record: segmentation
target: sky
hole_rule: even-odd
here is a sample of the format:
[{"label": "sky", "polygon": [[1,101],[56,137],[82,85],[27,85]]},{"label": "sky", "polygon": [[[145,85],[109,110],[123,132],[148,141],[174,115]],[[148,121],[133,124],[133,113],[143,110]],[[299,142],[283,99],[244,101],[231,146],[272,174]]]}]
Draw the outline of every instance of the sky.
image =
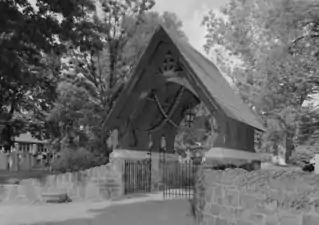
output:
[{"label": "sky", "polygon": [[[203,16],[207,14],[211,10],[218,10],[219,7],[227,3],[229,0],[155,0],[156,2],[155,6],[154,6],[153,10],[161,13],[165,11],[175,12],[183,23],[183,29],[189,39],[189,42],[199,51],[204,54],[203,46],[205,42],[205,29],[201,25],[202,20]],[[36,0],[29,0],[31,4],[35,4]]]},{"label": "sky", "polygon": [[154,6],[154,10],[160,12],[168,11],[176,13],[180,19],[183,23],[183,29],[189,39],[189,42],[199,51],[204,54],[203,46],[205,42],[205,31],[204,27],[201,27],[201,23],[204,16],[211,10],[218,10],[221,6],[226,4],[229,0],[156,0],[156,5]]},{"label": "sky", "polygon": [[[219,8],[227,3],[230,0],[155,0],[155,5],[152,10],[162,13],[166,11],[172,12],[176,13],[178,17],[183,23],[183,29],[187,36],[191,45],[208,58],[212,60],[214,58],[214,54],[207,55],[202,47],[205,43],[205,28],[201,26],[202,18],[211,10],[218,11]],[[232,81],[226,76],[228,75],[223,74],[229,83]],[[36,0],[29,0],[31,4],[35,4]]]}]

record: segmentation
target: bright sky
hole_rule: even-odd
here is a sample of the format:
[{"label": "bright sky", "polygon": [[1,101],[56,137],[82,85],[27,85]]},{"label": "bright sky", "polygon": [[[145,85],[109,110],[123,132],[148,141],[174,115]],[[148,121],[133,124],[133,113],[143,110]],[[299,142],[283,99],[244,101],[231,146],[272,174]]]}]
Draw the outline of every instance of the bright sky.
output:
[{"label": "bright sky", "polygon": [[[161,13],[165,11],[168,11],[176,13],[183,23],[184,30],[188,37],[190,42],[196,49],[205,54],[203,50],[203,46],[205,42],[204,38],[205,34],[205,29],[200,26],[203,17],[210,9],[217,10],[221,6],[227,3],[229,0],[155,0],[156,3],[153,9]],[[29,0],[31,4],[35,4],[36,0]]]},{"label": "bright sky", "polygon": [[[176,13],[179,18],[183,23],[183,29],[189,39],[190,44],[194,47],[204,55],[211,59],[212,59],[214,54],[207,55],[204,51],[203,46],[205,43],[205,28],[201,26],[202,18],[211,10],[218,11],[219,8],[227,3],[230,0],[155,0],[156,3],[153,9],[154,10],[160,13],[167,11]],[[35,5],[36,0],[29,0],[31,4]],[[229,78],[225,77],[229,82],[231,82]]]},{"label": "bright sky", "polygon": [[155,0],[156,4],[154,10],[161,12],[168,11],[176,13],[183,23],[184,30],[188,37],[191,44],[198,50],[202,53],[205,54],[203,50],[203,46],[205,42],[204,35],[205,37],[205,31],[204,27],[201,27],[202,18],[206,15],[208,11],[213,10],[218,10],[219,7],[227,3],[229,0]]}]

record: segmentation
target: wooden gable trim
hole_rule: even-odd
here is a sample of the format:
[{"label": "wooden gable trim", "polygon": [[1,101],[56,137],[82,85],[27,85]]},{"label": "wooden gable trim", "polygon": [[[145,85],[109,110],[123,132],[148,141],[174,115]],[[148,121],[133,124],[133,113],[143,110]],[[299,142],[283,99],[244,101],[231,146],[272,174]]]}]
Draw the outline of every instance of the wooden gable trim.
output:
[{"label": "wooden gable trim", "polygon": [[106,118],[103,123],[103,128],[108,122],[109,124],[107,125],[113,126],[118,122],[116,116],[121,110],[123,107],[124,102],[125,104],[125,98],[133,89],[137,83],[148,64],[148,62],[150,62],[161,42],[161,34],[159,34],[159,30],[161,28],[159,28],[157,29],[156,29],[147,47],[137,63],[137,66],[132,73],[131,77],[123,89],[113,107]]},{"label": "wooden gable trim", "polygon": [[166,79],[172,82],[181,83],[177,81],[180,81],[184,80],[183,85],[187,88],[206,105],[210,112],[213,113],[217,111],[222,117],[228,118],[222,107],[215,101],[214,96],[211,96],[206,88],[202,82],[198,77],[195,72],[193,68],[188,61],[187,56],[179,49],[179,45],[170,37],[165,29],[161,25],[154,33],[146,49],[139,60],[136,68],[133,72],[131,77],[128,82],[123,89],[121,94],[108,115],[103,124],[104,127],[107,122],[110,127],[115,126],[119,122],[117,116],[120,113],[124,106],[126,98],[136,85],[139,80],[141,76],[150,65],[151,61],[158,50],[161,46],[161,42],[170,45],[171,51],[177,55],[179,61],[185,69],[183,79],[171,78]]},{"label": "wooden gable trim", "polygon": [[[152,63],[149,67],[155,66],[160,67],[163,59],[168,51],[172,52],[173,58],[174,56],[179,64],[180,62],[180,52],[176,47],[169,39],[169,38],[165,36],[165,32],[164,34],[159,34],[163,36],[156,51],[156,56],[152,57]],[[183,71],[178,73],[167,75],[162,75],[164,81],[169,82],[175,83],[181,85],[185,87],[190,91],[197,97],[198,97],[198,95],[193,88],[189,82],[185,75],[186,71]],[[155,70],[157,69],[156,67]]]},{"label": "wooden gable trim", "polygon": [[165,38],[165,42],[167,42],[173,47],[175,52],[179,55],[179,59],[178,59],[185,69],[186,69],[185,74],[185,78],[188,82],[196,94],[197,97],[203,101],[206,106],[207,106],[211,113],[215,112],[217,110],[221,115],[222,116],[226,118],[227,117],[223,110],[215,100],[208,94],[206,89],[199,78],[197,77],[195,72],[191,66],[190,66],[188,61],[183,54],[179,49],[178,45],[169,37],[167,33],[163,27],[160,27],[160,31],[164,37]]},{"label": "wooden gable trim", "polygon": [[222,116],[227,117],[223,110],[215,100],[211,98],[206,89],[202,84],[195,74],[196,74],[191,67],[186,59],[181,55],[181,61],[184,65],[186,67],[187,71],[186,79],[188,79],[188,81],[193,87],[199,97],[205,104],[209,109],[211,113],[215,112],[217,110]]}]

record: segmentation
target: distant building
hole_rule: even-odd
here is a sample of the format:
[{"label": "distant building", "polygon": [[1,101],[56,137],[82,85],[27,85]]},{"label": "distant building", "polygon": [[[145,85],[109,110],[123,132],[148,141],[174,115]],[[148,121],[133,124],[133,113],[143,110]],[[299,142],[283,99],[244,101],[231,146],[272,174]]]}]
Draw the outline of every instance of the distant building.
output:
[{"label": "distant building", "polygon": [[47,148],[47,141],[43,141],[33,138],[31,134],[29,132],[18,135],[20,136],[14,138],[14,146],[11,147],[11,152],[4,152],[0,142],[0,153],[6,153],[4,154],[0,154],[0,170],[10,170],[14,171],[23,170],[29,171],[31,169],[35,167],[42,166],[46,166],[48,162],[49,157],[46,156],[48,155]]},{"label": "distant building", "polygon": [[16,150],[23,152],[29,152],[35,154],[40,152],[44,152],[46,148],[47,141],[45,140],[42,141],[34,138],[32,136],[29,132],[21,134],[19,136],[15,138],[15,146]]}]

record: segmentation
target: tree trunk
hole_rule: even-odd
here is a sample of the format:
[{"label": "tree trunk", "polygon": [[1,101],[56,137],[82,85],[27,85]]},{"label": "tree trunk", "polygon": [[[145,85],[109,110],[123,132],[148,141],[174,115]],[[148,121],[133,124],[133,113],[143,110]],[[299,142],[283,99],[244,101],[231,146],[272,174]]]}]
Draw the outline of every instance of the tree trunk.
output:
[{"label": "tree trunk", "polygon": [[293,134],[287,134],[285,142],[286,142],[285,144],[286,148],[285,155],[285,159],[286,163],[289,163],[289,160],[291,156],[294,149],[293,138]]},{"label": "tree trunk", "polygon": [[3,129],[0,135],[1,135],[1,139],[3,146],[5,150],[6,151],[10,151],[11,147],[14,145],[14,141],[12,139],[12,134],[11,127],[8,125],[6,125]]}]

